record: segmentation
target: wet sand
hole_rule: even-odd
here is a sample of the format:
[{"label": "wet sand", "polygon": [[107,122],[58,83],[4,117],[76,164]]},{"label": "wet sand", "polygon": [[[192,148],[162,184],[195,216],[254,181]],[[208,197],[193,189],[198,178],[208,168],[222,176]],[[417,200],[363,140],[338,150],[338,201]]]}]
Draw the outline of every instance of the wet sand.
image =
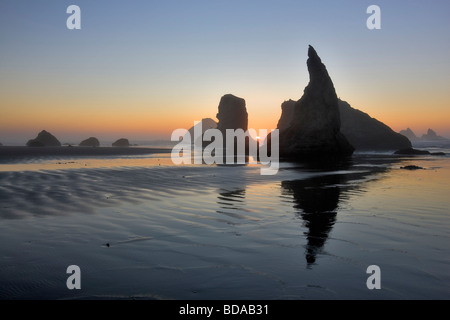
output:
[{"label": "wet sand", "polygon": [[[79,157],[59,159],[48,156],[33,160],[39,169],[0,171],[0,289],[0,299],[450,299],[450,279],[447,271],[450,259],[448,230],[450,226],[448,191],[450,164],[448,157],[398,157],[390,155],[355,155],[350,161],[325,168],[313,165],[283,163],[277,176],[261,176],[259,166],[175,166],[170,163],[170,153],[157,153],[138,156],[83,157],[82,162],[99,164],[75,169],[70,162],[80,161]],[[80,266],[82,274],[82,290],[72,291],[66,288],[66,267],[74,264]],[[382,290],[370,291],[366,286],[368,265],[379,265],[382,271]],[[417,165],[425,169],[413,171],[400,169],[408,165]],[[50,160],[56,168],[44,167]]]},{"label": "wet sand", "polygon": [[133,147],[78,147],[80,146],[72,147],[67,146],[55,147],[35,147],[13,146],[0,146],[0,163],[9,163],[23,161],[29,161],[29,159],[34,159],[48,157],[77,157],[81,156],[84,157],[88,156],[93,157],[116,156],[123,156],[142,155],[158,153],[170,153],[172,149],[166,148],[155,148]]}]

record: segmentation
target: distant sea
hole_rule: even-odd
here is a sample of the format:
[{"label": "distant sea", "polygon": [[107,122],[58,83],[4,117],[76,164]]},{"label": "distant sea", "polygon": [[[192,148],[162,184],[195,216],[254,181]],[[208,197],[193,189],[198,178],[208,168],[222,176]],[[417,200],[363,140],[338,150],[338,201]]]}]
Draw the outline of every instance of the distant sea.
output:
[{"label": "distant sea", "polygon": [[[442,143],[420,146],[434,152],[445,152],[446,156],[397,156],[389,152],[357,152],[351,159],[333,164],[324,162],[302,163],[282,162],[277,176],[261,176],[259,165],[226,166],[206,165],[173,166],[169,153],[152,153],[140,155],[3,157],[0,162],[0,299],[267,299],[271,300],[332,299],[450,299],[450,187],[450,145]],[[78,265],[81,271],[81,290],[69,290],[66,285],[68,277],[67,266]],[[380,271],[380,289],[369,289],[367,268],[376,265]],[[421,168],[416,170],[404,169],[411,164]]]}]

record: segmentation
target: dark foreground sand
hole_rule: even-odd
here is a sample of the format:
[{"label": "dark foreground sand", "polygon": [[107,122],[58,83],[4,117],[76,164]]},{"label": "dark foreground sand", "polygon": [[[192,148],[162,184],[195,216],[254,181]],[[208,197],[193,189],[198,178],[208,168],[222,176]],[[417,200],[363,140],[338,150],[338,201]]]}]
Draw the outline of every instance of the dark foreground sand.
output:
[{"label": "dark foreground sand", "polygon": [[[450,177],[450,156],[396,156],[389,154],[357,154],[349,161],[329,167],[282,162],[277,175],[261,176],[259,165],[232,166],[198,165],[174,165],[169,154],[93,156],[31,156],[10,164],[0,164],[0,299],[90,299],[245,300],[432,299],[450,298],[449,252],[450,226],[448,188]],[[66,284],[69,276],[66,271],[69,265],[78,265],[81,271],[81,290],[70,290]],[[369,290],[367,268],[375,264],[381,268],[381,290]],[[425,169],[411,171],[400,169],[411,164]],[[86,149],[86,151],[120,151],[113,148]],[[28,165],[36,169],[3,170]],[[46,149],[31,149],[24,147],[23,152],[41,152]],[[124,152],[135,152],[134,147]]]}]

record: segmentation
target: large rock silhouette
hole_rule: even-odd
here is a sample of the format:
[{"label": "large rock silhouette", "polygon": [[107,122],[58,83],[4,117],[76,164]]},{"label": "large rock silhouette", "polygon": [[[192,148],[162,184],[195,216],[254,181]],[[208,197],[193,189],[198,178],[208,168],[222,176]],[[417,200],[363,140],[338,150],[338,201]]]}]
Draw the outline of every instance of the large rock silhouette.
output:
[{"label": "large rock silhouette", "polygon": [[338,100],[333,83],[324,65],[313,47],[309,45],[307,65],[310,77],[310,81],[308,85],[304,90],[304,94],[300,100],[296,102],[292,115],[292,119],[288,127],[279,127],[279,137],[280,157],[293,158],[301,160],[302,158],[334,156],[338,157],[351,155],[354,150],[353,146],[349,143],[345,137],[340,131],[341,124]]},{"label": "large rock silhouette", "polygon": [[59,140],[54,136],[50,133],[45,130],[42,130],[35,139],[32,139],[27,142],[27,146],[34,147],[55,146],[61,146],[61,144]]},{"label": "large rock silhouette", "polygon": [[222,97],[219,104],[217,117],[218,121],[217,128],[225,135],[226,129],[234,129],[232,130],[241,129],[247,132],[248,126],[248,114],[246,108],[246,104],[244,99],[237,97],[231,94],[227,94]]},{"label": "large rock silhouette", "polygon": [[[371,117],[367,114],[357,109],[352,108],[347,102],[338,99],[341,123],[341,132],[356,150],[373,150],[382,151],[404,149],[411,148],[412,145],[410,140],[402,134],[394,132],[391,128],[376,119]],[[282,104],[282,115],[278,124],[278,128],[284,128],[290,125],[295,104],[296,103],[291,100]]]},{"label": "large rock silhouette", "polygon": [[[238,138],[234,136],[234,141],[227,141],[227,137],[226,130],[235,130],[241,129],[246,133],[248,129],[248,114],[246,108],[246,103],[244,99],[235,96],[231,94],[226,94],[221,98],[218,109],[218,112],[216,116],[218,120],[217,129],[221,131],[223,138],[223,146],[226,147],[223,155],[227,157],[232,156],[244,156],[248,155],[249,149],[249,138],[247,135],[244,139],[244,149],[242,149],[238,146],[240,142]],[[235,149],[229,149],[227,145],[233,143]]]}]

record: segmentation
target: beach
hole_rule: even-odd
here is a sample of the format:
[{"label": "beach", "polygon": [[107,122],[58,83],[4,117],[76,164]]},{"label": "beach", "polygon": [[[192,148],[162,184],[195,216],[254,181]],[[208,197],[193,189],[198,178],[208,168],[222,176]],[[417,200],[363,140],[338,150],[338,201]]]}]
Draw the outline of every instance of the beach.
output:
[{"label": "beach", "polygon": [[[211,165],[172,165],[169,150],[130,148],[123,150],[72,151],[68,154],[29,148],[15,153],[10,149],[2,154],[0,168],[1,219],[0,234],[0,299],[267,299],[271,300],[332,299],[450,299],[450,277],[447,271],[450,260],[448,183],[450,176],[450,160],[448,149],[439,148],[446,156],[396,156],[391,153],[356,153],[348,160],[332,164],[280,162],[280,171],[274,176],[261,176],[260,165],[221,166]],[[66,268],[75,264],[81,269],[81,290],[68,290]],[[377,265],[381,270],[381,290],[369,290],[367,267]],[[404,170],[407,165],[415,165],[424,169]]]},{"label": "beach", "polygon": [[150,300],[145,310],[158,318],[251,316],[281,319],[298,316],[302,305],[309,311],[339,313],[334,306],[325,310],[322,301],[338,301],[347,313],[360,313],[340,301],[367,300],[450,300],[450,107],[450,40],[450,2],[398,1],[367,2],[247,1],[80,1],[72,5],[61,1],[0,1],[2,55],[0,62],[0,300],[26,301],[31,300]]}]

